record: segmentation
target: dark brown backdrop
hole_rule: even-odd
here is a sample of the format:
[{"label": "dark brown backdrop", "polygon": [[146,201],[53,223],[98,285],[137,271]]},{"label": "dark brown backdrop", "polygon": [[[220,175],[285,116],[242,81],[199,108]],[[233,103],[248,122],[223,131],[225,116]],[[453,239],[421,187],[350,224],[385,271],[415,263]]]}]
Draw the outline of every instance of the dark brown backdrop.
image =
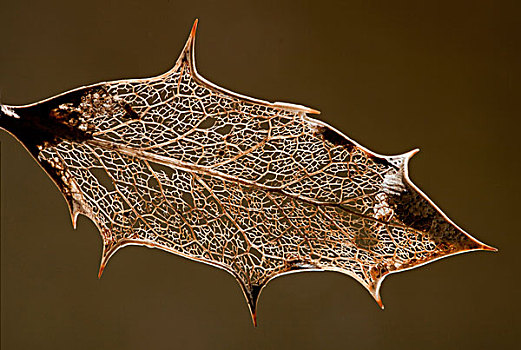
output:
[{"label": "dark brown backdrop", "polygon": [[31,1],[15,0],[0,3],[0,85],[2,102],[10,104],[30,103],[74,87],[105,80],[156,75],[173,65],[195,17],[200,19],[197,46],[198,69],[205,77],[227,88],[264,99],[301,103],[322,110],[320,117],[376,152],[387,154],[400,153],[419,146],[422,151],[411,163],[411,178],[457,223],[481,240],[500,248],[500,253],[470,253],[439,261],[415,270],[391,276],[385,281],[382,293],[386,309],[382,312],[366,291],[354,280],[336,273],[303,273],[274,280],[262,294],[259,307],[259,328],[253,328],[240,289],[232,277],[225,272],[160,251],[137,247],[125,248],[112,259],[101,280],[96,279],[101,247],[100,236],[92,223],[81,217],[77,232],[72,229],[66,205],[58,190],[20,145],[1,131],[1,226],[1,349],[269,349],[273,348],[416,349],[504,348],[515,343],[520,330],[519,227],[513,223],[519,218],[519,115],[520,9],[517,1],[414,1],[371,5],[364,1],[272,1],[246,2],[204,1]]}]

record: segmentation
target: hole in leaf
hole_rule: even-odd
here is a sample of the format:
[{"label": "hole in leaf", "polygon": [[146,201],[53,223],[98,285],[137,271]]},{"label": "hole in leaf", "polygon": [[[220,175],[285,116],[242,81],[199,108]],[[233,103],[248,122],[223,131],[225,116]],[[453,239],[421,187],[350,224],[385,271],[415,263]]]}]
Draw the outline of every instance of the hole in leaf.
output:
[{"label": "hole in leaf", "polygon": [[147,187],[151,189],[155,189],[159,190],[160,186],[159,187],[159,182],[157,180],[154,176],[152,176],[148,179],[147,183]]},{"label": "hole in leaf", "polygon": [[216,131],[217,132],[222,135],[228,135],[231,131],[233,127],[233,125],[231,124],[226,124],[223,126],[218,128]]},{"label": "hole in leaf", "polygon": [[212,117],[206,117],[198,126],[199,129],[208,129],[212,127],[216,123],[216,119]]},{"label": "hole in leaf", "polygon": [[190,192],[183,192],[182,195],[182,199],[188,204],[190,208],[195,208],[195,205],[193,197]]},{"label": "hole in leaf", "polygon": [[270,129],[270,125],[269,121],[265,120],[267,121],[264,121],[260,123],[259,124],[259,128],[260,130],[264,130],[268,131]]},{"label": "hole in leaf", "polygon": [[249,251],[249,253],[253,255],[260,261],[262,260],[263,256],[263,254],[257,249],[253,247],[251,247]]},{"label": "hole in leaf", "polygon": [[93,176],[98,180],[99,184],[110,192],[115,190],[113,181],[107,173],[105,169],[101,168],[91,168],[90,171]]}]

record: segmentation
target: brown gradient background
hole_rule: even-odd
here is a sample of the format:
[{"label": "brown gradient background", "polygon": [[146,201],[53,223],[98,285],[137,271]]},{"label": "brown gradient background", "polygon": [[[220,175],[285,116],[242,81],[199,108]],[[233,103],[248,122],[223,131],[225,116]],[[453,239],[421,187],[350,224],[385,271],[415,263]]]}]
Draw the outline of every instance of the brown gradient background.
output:
[{"label": "brown gradient background", "polygon": [[253,329],[241,289],[227,272],[163,252],[139,247],[124,248],[111,260],[101,280],[96,279],[102,243],[94,225],[82,216],[74,232],[66,205],[59,191],[24,149],[6,133],[1,131],[1,308],[1,349],[420,349],[498,349],[519,344],[520,322],[519,252],[521,247],[519,224],[519,114],[520,10],[519,1],[424,1],[392,2],[266,1],[259,2],[189,1],[5,1],[0,4],[0,84],[2,102],[9,104],[30,103],[79,86],[106,80],[152,76],[168,70],[176,60],[195,17],[200,19],[197,41],[197,58],[200,74],[224,87],[259,98],[299,103],[322,110],[320,117],[376,152],[395,155],[419,146],[422,151],[411,161],[411,178],[455,221],[480,240],[500,248],[500,253],[469,253],[439,261],[417,269],[388,277],[381,290],[386,309],[382,312],[362,286],[352,279],[337,273],[301,273],[274,280],[264,291],[259,302],[259,327]]}]

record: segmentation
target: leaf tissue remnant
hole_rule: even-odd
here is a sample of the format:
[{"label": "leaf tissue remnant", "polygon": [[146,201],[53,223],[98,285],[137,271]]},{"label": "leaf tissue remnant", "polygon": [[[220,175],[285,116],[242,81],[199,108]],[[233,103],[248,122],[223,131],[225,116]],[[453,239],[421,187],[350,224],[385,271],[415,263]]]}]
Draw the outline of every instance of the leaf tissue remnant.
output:
[{"label": "leaf tissue remnant", "polygon": [[348,150],[352,150],[355,146],[353,142],[352,142],[336,131],[332,129],[324,127],[320,127],[318,132],[316,133],[322,136],[325,141],[327,141],[336,146],[343,146],[347,148]]}]

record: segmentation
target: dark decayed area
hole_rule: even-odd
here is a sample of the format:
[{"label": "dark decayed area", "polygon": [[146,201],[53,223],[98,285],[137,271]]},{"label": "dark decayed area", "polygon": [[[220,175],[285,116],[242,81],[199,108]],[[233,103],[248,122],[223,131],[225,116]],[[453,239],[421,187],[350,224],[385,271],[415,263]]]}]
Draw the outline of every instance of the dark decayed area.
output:
[{"label": "dark decayed area", "polygon": [[471,349],[508,348],[517,344],[520,330],[519,229],[516,224],[519,208],[519,126],[520,4],[515,1],[467,1],[368,3],[364,1],[196,1],[93,1],[85,2],[17,0],[0,3],[0,102],[7,104],[28,104],[79,86],[116,79],[153,76],[170,69],[182,49],[194,19],[199,18],[196,55],[198,71],[210,81],[237,92],[262,99],[299,103],[322,111],[319,117],[378,154],[401,154],[419,146],[421,152],[410,163],[410,177],[455,222],[478,239],[500,249],[498,253],[479,252],[460,255],[388,277],[382,286],[383,312],[359,282],[337,273],[300,273],[276,279],[263,291],[258,307],[258,328],[253,328],[243,294],[232,276],[220,270],[157,250],[129,246],[114,256],[99,281],[97,275],[102,244],[96,227],[83,216],[74,231],[65,201],[56,186],[19,143],[1,130],[1,349],[264,349]]}]

